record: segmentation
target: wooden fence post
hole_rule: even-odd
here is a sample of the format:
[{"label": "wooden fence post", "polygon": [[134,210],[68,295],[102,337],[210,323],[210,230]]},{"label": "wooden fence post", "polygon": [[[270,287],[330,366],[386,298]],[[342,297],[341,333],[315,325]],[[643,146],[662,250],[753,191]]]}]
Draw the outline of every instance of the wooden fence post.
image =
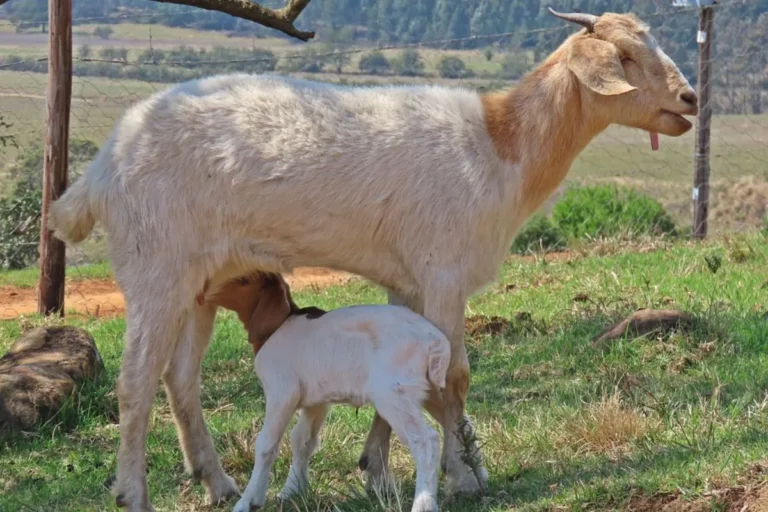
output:
[{"label": "wooden fence post", "polygon": [[710,98],[714,7],[702,7],[700,11],[699,32],[697,38],[699,45],[698,68],[698,84],[699,110],[696,129],[695,169],[693,195],[694,208],[693,231],[694,238],[701,239],[706,237],[708,229],[708,223],[710,176],[710,128],[712,112]]},{"label": "wooden fence post", "polygon": [[47,215],[50,203],[62,195],[67,186],[69,125],[72,79],[72,0],[49,0],[49,41],[47,111],[44,158],[41,237],[40,242],[40,275],[38,287],[38,313],[47,315],[57,313],[62,316],[64,311],[65,244],[54,237],[47,227]]}]

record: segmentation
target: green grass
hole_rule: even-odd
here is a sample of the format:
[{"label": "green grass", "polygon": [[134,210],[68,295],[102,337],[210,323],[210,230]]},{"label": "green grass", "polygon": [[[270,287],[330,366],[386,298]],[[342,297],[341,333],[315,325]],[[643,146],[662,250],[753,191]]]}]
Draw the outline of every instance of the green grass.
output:
[{"label": "green grass", "polygon": [[[491,484],[487,498],[443,502],[442,509],[451,511],[510,510],[621,510],[631,493],[681,492],[697,495],[716,485],[731,485],[768,452],[768,318],[768,239],[753,236],[715,240],[700,245],[651,242],[626,248],[613,244],[586,248],[569,262],[512,258],[503,266],[499,282],[471,300],[467,315],[502,316],[509,321],[502,333],[467,335],[472,378],[468,408],[484,446]],[[119,364],[125,322],[118,320],[76,322],[94,335],[107,368],[106,376],[98,382],[84,385],[80,396],[32,435],[10,437],[0,445],[0,510],[100,510],[112,507],[112,499],[101,484],[113,474],[118,440],[117,403],[113,387]],[[218,319],[214,341],[204,362],[202,399],[208,424],[226,468],[243,487],[251,471],[253,435],[257,432],[264,404],[242,328],[230,313]],[[311,462],[312,496],[302,510],[328,510],[334,502],[342,511],[384,510],[379,500],[364,497],[357,462],[373,411],[336,407],[330,415],[320,451]],[[204,510],[202,490],[185,475],[167,401],[162,394],[157,398],[148,442],[149,486],[157,510]],[[639,307],[682,308],[695,314],[694,328],[688,332],[618,342],[604,350],[593,349],[588,342],[603,326]],[[360,280],[344,286],[294,294],[297,302],[325,307],[384,301],[384,293]],[[402,508],[408,510],[413,489],[413,465],[407,452],[395,441],[391,462],[402,488]],[[270,483],[270,502],[286,476],[290,456],[286,437]],[[0,322],[0,351],[8,347],[23,327],[18,321]],[[715,254],[723,263],[714,274],[704,259]],[[23,283],[26,274],[5,274],[7,279]]]},{"label": "green grass", "polygon": [[[39,269],[35,267],[32,267],[20,270],[0,270],[0,287],[12,285],[22,288],[31,288],[37,286],[39,275]],[[111,269],[108,263],[101,262],[68,267],[67,273],[67,280],[76,281],[91,279],[112,279]]]}]

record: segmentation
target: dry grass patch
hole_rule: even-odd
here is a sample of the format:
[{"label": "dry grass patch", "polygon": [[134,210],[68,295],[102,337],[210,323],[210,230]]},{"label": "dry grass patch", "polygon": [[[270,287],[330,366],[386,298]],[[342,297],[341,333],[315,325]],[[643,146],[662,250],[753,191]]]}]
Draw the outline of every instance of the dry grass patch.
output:
[{"label": "dry grass patch", "polygon": [[650,433],[658,428],[658,422],[635,409],[624,404],[618,393],[603,398],[600,402],[589,404],[562,425],[562,432],[556,444],[570,448],[579,453],[586,453],[605,454],[614,457],[629,451],[635,442],[644,438]]}]

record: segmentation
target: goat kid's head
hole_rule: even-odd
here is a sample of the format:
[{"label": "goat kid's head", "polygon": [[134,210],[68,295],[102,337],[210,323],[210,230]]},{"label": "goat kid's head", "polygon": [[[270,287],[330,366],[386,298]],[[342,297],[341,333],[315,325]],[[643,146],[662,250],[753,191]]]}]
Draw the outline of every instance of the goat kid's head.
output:
[{"label": "goat kid's head", "polygon": [[563,48],[568,69],[575,75],[581,85],[584,109],[591,109],[598,119],[609,124],[614,123],[646,130],[654,136],[659,133],[670,136],[679,136],[692,129],[692,123],[683,115],[695,115],[698,111],[698,99],[695,92],[673,61],[663,51],[650,33],[647,25],[631,14],[606,13],[601,16],[580,13],[562,14],[550,9],[553,15],[585,27],[582,31],[572,36]]},{"label": "goat kid's head", "polygon": [[292,313],[298,309],[291,296],[289,287],[281,275],[277,273],[256,273],[229,281],[213,296],[211,301],[224,308],[235,311],[248,332],[248,341],[253,347],[255,353]]}]

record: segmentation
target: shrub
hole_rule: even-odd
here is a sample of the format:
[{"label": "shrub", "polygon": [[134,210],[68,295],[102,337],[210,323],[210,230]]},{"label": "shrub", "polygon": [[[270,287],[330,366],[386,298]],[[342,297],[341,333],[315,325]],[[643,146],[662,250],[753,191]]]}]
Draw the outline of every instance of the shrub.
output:
[{"label": "shrub", "polygon": [[399,55],[394,64],[395,70],[399,75],[406,76],[419,76],[423,75],[424,69],[424,64],[418,51],[413,49],[409,49],[404,51]]},{"label": "shrub", "polygon": [[553,208],[552,216],[555,223],[567,238],[571,239],[622,236],[677,234],[673,220],[658,201],[642,193],[630,189],[607,185],[569,188]]},{"label": "shrub", "polygon": [[438,64],[438,71],[441,77],[445,78],[454,79],[461,78],[467,75],[467,70],[464,61],[459,58],[451,56],[447,56],[442,58],[441,58]]},{"label": "shrub", "polygon": [[113,28],[106,26],[97,26],[93,31],[94,36],[96,36],[102,39],[109,39],[113,32]]},{"label": "shrub", "polygon": [[538,213],[532,217],[527,223],[518,233],[512,245],[512,252],[519,254],[525,254],[542,251],[545,252],[551,252],[565,249],[566,245],[566,240],[561,230],[547,217]]},{"label": "shrub", "polygon": [[322,71],[325,62],[324,57],[319,56],[319,52],[312,48],[308,48],[303,51],[292,54],[283,60],[283,69],[290,72],[296,72],[317,73]]},{"label": "shrub", "polygon": [[512,52],[505,55],[502,61],[502,68],[499,74],[500,77],[506,79],[515,80],[519,79],[530,70],[531,66],[530,62],[526,54],[518,52]]},{"label": "shrub", "polygon": [[26,267],[35,262],[38,256],[38,245],[40,233],[41,194],[39,190],[31,187],[18,187],[12,197],[0,200],[0,267],[8,269],[18,269]]},{"label": "shrub", "polygon": [[384,54],[379,51],[375,51],[362,57],[358,64],[358,68],[363,72],[376,75],[379,74],[384,74],[390,71],[391,67],[391,64]]}]

